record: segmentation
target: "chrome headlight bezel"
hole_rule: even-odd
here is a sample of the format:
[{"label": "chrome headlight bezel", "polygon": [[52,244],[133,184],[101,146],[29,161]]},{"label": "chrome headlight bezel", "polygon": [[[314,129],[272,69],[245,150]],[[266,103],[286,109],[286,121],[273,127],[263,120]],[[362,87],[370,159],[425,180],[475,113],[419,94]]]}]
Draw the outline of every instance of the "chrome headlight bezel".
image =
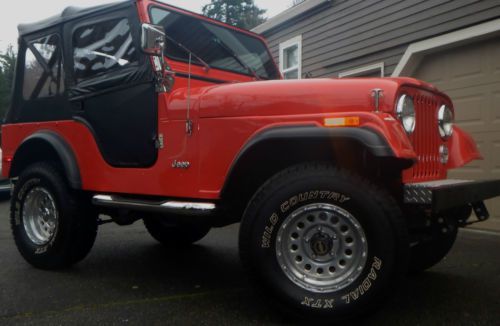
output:
[{"label": "chrome headlight bezel", "polygon": [[410,135],[415,131],[416,125],[416,114],[414,101],[412,97],[406,94],[402,94],[399,99],[396,106],[396,113],[397,117],[401,122],[406,133]]},{"label": "chrome headlight bezel", "polygon": [[438,113],[438,125],[439,133],[442,139],[446,140],[450,138],[453,134],[454,124],[454,116],[453,112],[450,107],[447,106],[447,105],[443,105],[439,108]]}]

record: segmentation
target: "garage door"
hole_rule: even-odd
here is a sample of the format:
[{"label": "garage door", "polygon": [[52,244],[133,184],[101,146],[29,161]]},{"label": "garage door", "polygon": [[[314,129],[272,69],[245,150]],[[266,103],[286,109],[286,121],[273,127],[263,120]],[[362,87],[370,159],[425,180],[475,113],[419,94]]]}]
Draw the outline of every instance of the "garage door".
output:
[{"label": "garage door", "polygon": [[[454,178],[477,179],[500,179],[500,37],[456,48],[451,49],[427,56],[421,62],[414,75],[418,78],[434,84],[440,89],[446,92],[453,100],[455,105],[457,122],[462,128],[471,133],[486,160],[474,162],[463,168],[453,171],[449,176]],[[500,231],[500,200],[496,199],[487,203],[493,219],[486,224],[479,224],[478,228],[487,228]]]}]

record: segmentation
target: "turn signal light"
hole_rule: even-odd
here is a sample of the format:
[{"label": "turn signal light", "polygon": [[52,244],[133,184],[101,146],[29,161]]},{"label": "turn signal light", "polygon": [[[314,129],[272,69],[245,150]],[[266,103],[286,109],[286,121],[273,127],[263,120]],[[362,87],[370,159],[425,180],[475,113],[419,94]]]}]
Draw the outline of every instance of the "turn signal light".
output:
[{"label": "turn signal light", "polygon": [[323,124],[327,127],[356,127],[360,125],[360,118],[358,117],[343,117],[339,118],[326,118]]}]

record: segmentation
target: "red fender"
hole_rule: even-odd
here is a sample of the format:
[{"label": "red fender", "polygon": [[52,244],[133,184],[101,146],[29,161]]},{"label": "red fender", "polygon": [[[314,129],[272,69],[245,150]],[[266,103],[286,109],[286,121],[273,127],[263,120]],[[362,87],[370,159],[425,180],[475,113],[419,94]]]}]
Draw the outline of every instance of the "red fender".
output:
[{"label": "red fender", "polygon": [[479,151],[475,142],[471,136],[460,128],[455,125],[453,135],[449,142],[449,151],[450,155],[448,164],[447,165],[447,169],[453,169],[461,167],[469,163],[474,160],[480,160],[484,159]]}]

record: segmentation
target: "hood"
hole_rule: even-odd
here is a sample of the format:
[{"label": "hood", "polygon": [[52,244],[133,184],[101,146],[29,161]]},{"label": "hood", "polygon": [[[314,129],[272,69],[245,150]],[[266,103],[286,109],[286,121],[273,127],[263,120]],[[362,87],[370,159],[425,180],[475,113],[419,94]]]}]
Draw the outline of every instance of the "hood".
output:
[{"label": "hood", "polygon": [[403,85],[424,88],[430,91],[437,92],[436,88],[430,85],[414,79],[406,78],[356,78],[354,79],[321,79],[266,81],[223,85],[207,89],[199,98],[200,118],[251,116],[287,115],[319,113],[326,113],[334,111],[372,111],[374,107],[373,90],[377,88],[384,90],[380,108],[380,111],[393,112],[394,102],[399,88]]}]

